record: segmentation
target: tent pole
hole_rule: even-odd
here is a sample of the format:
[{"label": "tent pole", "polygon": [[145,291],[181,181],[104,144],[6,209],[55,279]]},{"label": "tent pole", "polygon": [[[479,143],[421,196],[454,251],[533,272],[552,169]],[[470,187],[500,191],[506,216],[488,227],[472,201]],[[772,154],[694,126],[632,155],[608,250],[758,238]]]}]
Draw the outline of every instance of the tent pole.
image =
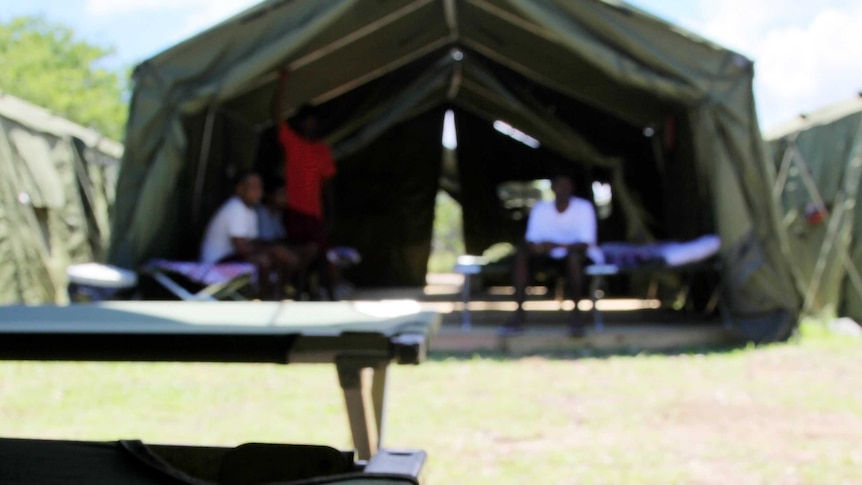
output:
[{"label": "tent pole", "polygon": [[312,63],[321,59],[330,53],[352,44],[360,39],[376,32],[383,27],[395,22],[403,17],[412,13],[431,3],[433,0],[417,0],[406,5],[398,10],[363,27],[305,56],[290,63],[291,71]]},{"label": "tent pole", "polygon": [[[805,294],[803,304],[803,312],[807,312],[813,304],[814,298],[820,286],[820,281],[825,270],[825,263],[831,251],[834,235],[838,228],[837,222],[841,219],[842,212],[842,203],[837,214],[830,214],[829,226],[820,251],[811,280]],[[794,138],[784,157],[792,164],[796,165],[809,196],[821,210],[825,207],[823,200],[815,183],[811,178],[807,164],[798,149]]]},{"label": "tent pole", "polygon": [[[855,203],[858,198],[858,192],[860,181],[860,167],[862,167],[862,143],[858,140],[862,140],[862,120],[857,126],[854,146],[851,152],[850,162],[847,167],[849,174],[845,172],[844,180],[850,180],[845,185],[845,192],[847,199],[854,203],[851,210],[856,211]],[[862,297],[862,280],[849,251],[849,247],[846,244],[843,248],[844,266],[858,296]]]},{"label": "tent pole", "polygon": [[[447,25],[450,32],[449,38],[451,42],[455,42],[460,35],[459,30],[459,25],[457,11],[455,4],[455,0],[443,0],[444,13]],[[458,53],[457,49],[453,48],[452,54],[453,58],[456,62],[455,66],[453,70],[449,88],[447,92],[447,98],[452,101],[457,95],[460,88],[462,77],[462,67],[460,62],[460,58],[456,57]]]},{"label": "tent pole", "polygon": [[559,36],[545,30],[540,27],[489,2],[485,0],[467,0],[468,3],[490,15],[491,15],[505,22],[518,27],[554,43],[559,43]]},{"label": "tent pole", "polygon": [[459,37],[459,25],[456,7],[455,6],[455,0],[443,0],[444,11],[447,25],[450,31],[450,39],[453,41]]},{"label": "tent pole", "polygon": [[793,158],[801,172],[803,183],[804,183],[809,194],[819,209],[824,210],[826,209],[825,203],[817,187],[816,183],[811,176],[808,166],[804,161],[796,146],[794,145],[795,156]]},{"label": "tent pole", "polygon": [[[850,279],[858,296],[862,299],[862,278],[849,252],[849,248],[845,246],[845,265]],[[859,168],[862,163],[862,135],[862,122],[861,120],[856,130],[855,143],[855,155],[852,159],[850,166]],[[860,179],[859,175],[853,176],[852,173],[850,178],[852,185],[852,200],[855,202],[858,198],[858,190]]]},{"label": "tent pole", "polygon": [[[835,242],[835,236],[840,226],[839,222],[843,217],[845,206],[845,200],[855,200],[858,187],[858,177],[849,177],[855,182],[842,193],[839,204],[833,204],[837,209],[836,217],[831,216],[829,227],[815,269],[815,274],[806,296],[803,309],[807,310],[811,305],[815,293],[819,286],[822,273],[825,269],[825,262]],[[810,195],[820,209],[825,210],[825,204],[817,188],[816,183],[811,176],[804,161],[795,144],[793,161],[800,165],[800,169],[804,183]],[[841,254],[844,258],[844,267],[851,279],[857,292],[862,293],[862,282],[845,245],[842,249]],[[858,131],[862,134],[862,124]],[[859,163],[852,163],[851,168]]]},{"label": "tent pole", "polygon": [[453,68],[449,88],[447,92],[447,99],[452,100],[457,96],[460,89],[463,77],[462,67],[460,63],[456,63]]},{"label": "tent pole", "polygon": [[780,168],[773,191],[774,198],[778,199],[785,189],[793,159],[793,155],[795,151],[795,136],[790,142],[793,149],[788,147],[783,156]]},{"label": "tent pole", "polygon": [[[463,38],[463,45],[468,48],[475,51],[496,63],[509,68],[542,84],[565,93],[570,93],[570,87],[560,83],[545,75],[520,63],[501,55],[491,48],[467,38]],[[643,124],[643,121],[623,113],[618,112],[614,114],[622,120],[627,122],[632,125],[639,126]],[[588,102],[591,100],[572,94],[568,94],[573,98]]]},{"label": "tent pole", "polygon": [[[651,137],[651,144],[653,149],[655,160],[656,165],[660,172],[663,177],[666,173],[666,162],[660,140],[658,131],[654,129],[653,135]],[[666,186],[666,178],[662,178],[663,182]]]},{"label": "tent pole", "polygon": [[193,205],[192,220],[195,227],[200,223],[201,201],[204,186],[206,173],[206,168],[208,164],[211,147],[212,136],[214,129],[214,122],[217,111],[217,106],[213,104],[208,107],[205,123],[204,134],[201,144],[200,154],[197,166],[197,170],[193,196]]},{"label": "tent pole", "polygon": [[812,276],[812,280],[807,291],[803,305],[803,312],[808,311],[811,307],[816,294],[818,292],[821,281],[826,268],[826,261],[832,252],[835,236],[840,226],[839,222],[843,219],[844,209],[844,197],[843,193],[839,199],[840,205],[836,204],[837,208],[834,215],[830,215],[830,220],[821,250]]},{"label": "tent pole", "polygon": [[[381,18],[376,20],[353,32],[302,57],[291,62],[289,66],[291,71],[295,71],[302,67],[319,60],[332,52],[336,51],[376,32],[383,27],[393,23],[417,10],[429,4],[434,0],[416,0]],[[261,77],[256,83],[252,83],[244,90],[238,93],[233,97],[239,97],[269,82],[277,77],[277,73],[272,73],[268,76]]]},{"label": "tent pole", "polygon": [[848,276],[857,295],[862,300],[862,276],[859,271],[856,267],[851,259],[848,253],[845,264]]},{"label": "tent pole", "polygon": [[398,69],[399,68],[439,48],[444,46],[450,42],[448,38],[442,38],[437,41],[431,43],[422,48],[395,60],[379,68],[319,95],[313,98],[313,104],[319,104],[325,102],[351,90],[372,80],[383,76]]}]

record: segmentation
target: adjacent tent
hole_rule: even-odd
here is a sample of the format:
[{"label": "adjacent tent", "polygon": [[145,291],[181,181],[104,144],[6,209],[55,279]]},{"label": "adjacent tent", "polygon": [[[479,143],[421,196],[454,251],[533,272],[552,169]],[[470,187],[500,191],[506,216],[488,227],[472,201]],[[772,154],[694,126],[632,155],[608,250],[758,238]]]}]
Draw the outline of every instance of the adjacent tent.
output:
[{"label": "adjacent tent", "polygon": [[0,260],[0,304],[28,303],[59,303],[67,300],[65,270],[69,263],[103,259],[109,236],[109,209],[114,199],[114,188],[122,152],[122,145],[22,100],[6,94],[0,94]]},{"label": "adjacent tent", "polygon": [[783,222],[788,231],[792,254],[792,270],[804,302],[803,311],[813,314],[848,316],[862,322],[862,224],[858,208],[862,200],[859,185],[862,180],[862,97],[857,97],[799,117],[767,134],[777,172],[774,190],[781,200],[784,215]]},{"label": "adjacent tent", "polygon": [[[282,109],[288,116],[304,101],[320,107],[339,167],[337,243],[354,245],[365,259],[351,276],[358,284],[422,284],[430,248],[435,193],[442,186],[463,204],[466,250],[478,254],[494,243],[520,238],[524,222],[507,218],[496,190],[501,181],[543,178],[560,169],[572,169],[585,196],[592,181],[609,182],[613,188],[614,214],[600,225],[601,240],[685,239],[716,232],[722,239],[724,300],[737,323],[767,322],[787,330],[795,320],[799,303],[786,262],[787,251],[770,194],[774,172],[760,136],[752,91],[753,65],[748,59],[617,0],[382,0],[373,2],[354,0],[286,1],[267,1],[140,64],[134,72],[134,88],[109,259],[114,263],[131,268],[152,257],[195,258],[201,232],[208,218],[230,191],[226,179],[244,167],[278,167],[268,112],[277,70],[288,65],[292,73]],[[457,163],[442,163],[440,138],[445,110],[455,111],[458,137]],[[532,150],[491,128],[498,119],[539,140],[541,147]]]}]

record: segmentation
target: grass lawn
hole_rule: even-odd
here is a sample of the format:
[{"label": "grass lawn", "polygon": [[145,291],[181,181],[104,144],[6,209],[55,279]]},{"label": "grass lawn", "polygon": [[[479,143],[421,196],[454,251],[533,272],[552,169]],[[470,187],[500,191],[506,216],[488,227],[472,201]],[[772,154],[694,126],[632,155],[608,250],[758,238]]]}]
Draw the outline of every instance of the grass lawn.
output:
[{"label": "grass lawn", "polygon": [[[431,484],[861,484],[862,476],[862,338],[828,335],[819,326],[807,325],[800,340],[781,345],[702,354],[618,356],[595,358],[568,356],[436,358],[418,367],[393,367],[389,376],[386,446],[423,448],[429,453],[426,475]],[[318,443],[350,448],[350,434],[334,367],[313,365],[284,367],[269,365],[0,362],[0,436],[107,440],[136,437],[148,442],[231,445],[252,441]]]}]

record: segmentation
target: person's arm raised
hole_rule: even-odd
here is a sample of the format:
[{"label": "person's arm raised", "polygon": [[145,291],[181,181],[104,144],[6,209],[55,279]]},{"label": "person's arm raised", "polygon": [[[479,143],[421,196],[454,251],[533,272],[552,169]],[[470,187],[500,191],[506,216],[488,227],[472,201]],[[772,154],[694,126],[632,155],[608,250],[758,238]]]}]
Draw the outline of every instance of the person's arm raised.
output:
[{"label": "person's arm raised", "polygon": [[283,94],[286,88],[289,75],[289,71],[287,68],[283,68],[278,71],[278,77],[276,81],[276,86],[271,103],[271,115],[273,123],[277,126],[283,119],[281,112],[282,108],[282,104]]}]

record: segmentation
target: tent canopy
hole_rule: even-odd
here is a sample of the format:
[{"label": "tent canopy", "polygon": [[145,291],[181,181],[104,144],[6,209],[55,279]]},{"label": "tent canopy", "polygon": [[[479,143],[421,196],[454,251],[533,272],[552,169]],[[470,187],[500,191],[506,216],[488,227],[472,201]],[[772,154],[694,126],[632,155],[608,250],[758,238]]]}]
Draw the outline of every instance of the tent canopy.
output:
[{"label": "tent canopy", "polygon": [[[372,2],[353,0],[266,1],[146,61],[137,67],[110,256],[111,261],[130,268],[151,257],[195,257],[199,235],[208,218],[230,191],[225,179],[242,168],[276,166],[268,109],[278,69],[287,66],[291,73],[282,108],[287,117],[305,101],[319,107],[339,167],[337,241],[357,246],[366,257],[354,277],[364,284],[417,284],[423,280],[430,246],[434,196],[441,185],[463,204],[467,251],[480,253],[492,243],[519,238],[523,223],[502,216],[495,186],[506,179],[529,180],[566,168],[576,174],[579,190],[587,192],[591,181],[609,182],[613,186],[614,215],[600,225],[600,238],[639,241],[691,238],[710,232],[722,235],[727,300],[737,314],[796,313],[797,297],[784,268],[786,254],[769,194],[773,168],[767,163],[755,114],[751,61],[617,0],[380,0]],[[442,114],[448,109],[455,111],[458,137],[457,163],[441,164]],[[499,119],[540,141],[539,149],[528,149],[490,128]]]}]

